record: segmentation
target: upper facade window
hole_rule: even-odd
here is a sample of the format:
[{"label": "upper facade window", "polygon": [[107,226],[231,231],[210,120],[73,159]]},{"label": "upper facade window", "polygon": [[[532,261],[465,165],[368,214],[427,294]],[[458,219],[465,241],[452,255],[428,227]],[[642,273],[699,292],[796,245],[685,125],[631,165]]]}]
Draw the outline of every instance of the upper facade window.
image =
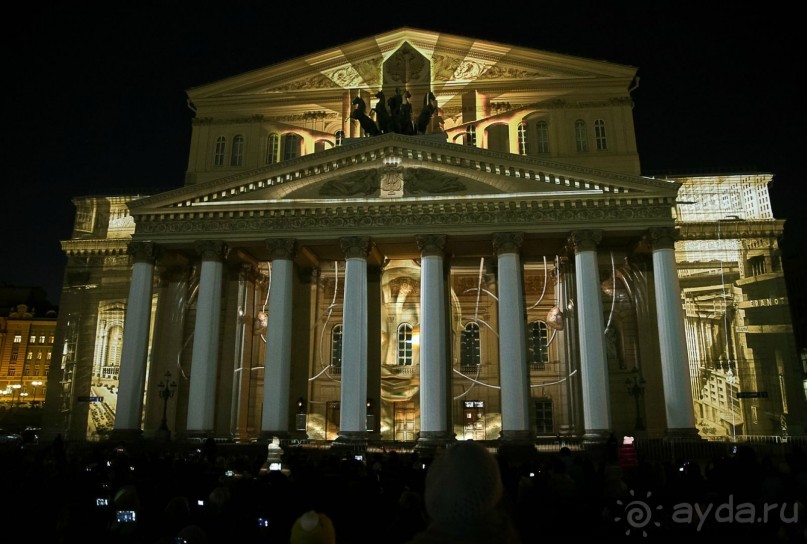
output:
[{"label": "upper facade window", "polygon": [[338,324],[333,327],[331,334],[331,366],[340,369],[342,365],[342,324]]},{"label": "upper facade window", "polygon": [[280,135],[276,133],[272,133],[267,140],[266,159],[266,164],[274,164],[280,161]]},{"label": "upper facade window", "polygon": [[596,120],[594,125],[595,129],[595,136],[596,148],[598,151],[607,150],[607,143],[605,121],[601,120]]},{"label": "upper facade window", "polygon": [[527,129],[527,125],[525,122],[521,122],[518,126],[518,133],[519,155],[526,155],[528,152]]},{"label": "upper facade window", "polygon": [[14,343],[21,343],[22,341],[22,336],[20,335],[15,335],[14,338]]},{"label": "upper facade window", "polygon": [[398,365],[407,366],[412,365],[413,359],[413,330],[411,325],[407,323],[404,323],[398,326],[397,337],[398,342],[397,359]]},{"label": "upper facade window", "polygon": [[585,121],[581,120],[577,120],[575,123],[575,130],[576,148],[578,152],[588,152],[587,137],[587,129]]},{"label": "upper facade window", "polygon": [[284,135],[283,148],[283,161],[298,158],[301,154],[302,138],[300,135],[293,133],[288,133]]},{"label": "upper facade window", "polygon": [[549,153],[549,139],[548,126],[545,121],[539,121],[536,125],[536,149],[538,153]]},{"label": "upper facade window", "polygon": [[338,147],[343,145],[344,137],[344,131],[340,130],[337,130],[335,134],[335,146]]},{"label": "upper facade window", "polygon": [[216,139],[216,142],[214,156],[214,166],[219,167],[224,166],[226,145],[226,140],[224,136],[221,136]]},{"label": "upper facade window", "polygon": [[465,145],[470,146],[476,146],[476,130],[474,125],[470,125],[466,128],[465,141]]},{"label": "upper facade window", "polygon": [[231,155],[230,166],[243,166],[244,138],[241,134],[234,137]]},{"label": "upper facade window", "polygon": [[478,324],[471,322],[466,325],[461,334],[460,343],[460,361],[461,367],[467,370],[472,370],[480,364],[480,330]]},{"label": "upper facade window", "polygon": [[543,369],[549,359],[548,354],[548,331],[546,323],[542,321],[535,321],[528,324],[528,348],[529,362],[532,369]]}]

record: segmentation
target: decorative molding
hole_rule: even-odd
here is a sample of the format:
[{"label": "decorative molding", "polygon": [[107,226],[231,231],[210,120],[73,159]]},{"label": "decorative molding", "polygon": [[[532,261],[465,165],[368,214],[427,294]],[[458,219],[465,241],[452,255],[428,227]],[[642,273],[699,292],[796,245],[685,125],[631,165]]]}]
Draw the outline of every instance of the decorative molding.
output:
[{"label": "decorative molding", "polygon": [[585,229],[572,232],[568,238],[568,245],[576,253],[587,251],[595,251],[597,244],[602,240],[602,231],[589,229]]},{"label": "decorative molding", "polygon": [[507,232],[505,233],[495,233],[492,237],[492,243],[494,252],[497,256],[507,253],[518,253],[524,238],[524,234],[520,232]]},{"label": "decorative molding", "polygon": [[157,247],[153,242],[139,241],[133,241],[128,243],[127,253],[133,257],[134,262],[146,262],[153,264],[157,257]]},{"label": "decorative molding", "polygon": [[67,240],[61,242],[61,247],[67,256],[89,255],[93,254],[98,255],[128,255],[128,239],[98,240],[100,239],[85,240],[80,239],[78,240]]},{"label": "decorative molding", "polygon": [[649,228],[646,236],[651,245],[653,250],[666,249],[674,249],[674,244],[678,237],[675,227],[652,227]]},{"label": "decorative molding", "polygon": [[199,240],[194,243],[194,248],[203,260],[210,260],[223,261],[227,256],[229,252],[229,248],[225,242],[214,240]]},{"label": "decorative molding", "polygon": [[446,239],[446,235],[427,234],[429,235],[416,235],[415,238],[417,245],[421,252],[421,257],[432,256],[443,256]]},{"label": "decorative molding", "polygon": [[579,202],[522,201],[507,202],[490,201],[486,202],[395,203],[388,206],[366,203],[325,208],[307,208],[229,212],[223,215],[218,212],[192,212],[145,219],[138,223],[138,234],[171,236],[191,233],[230,234],[235,233],[341,231],[398,230],[402,227],[438,226],[463,230],[470,226],[489,225],[495,227],[515,225],[531,230],[539,230],[549,225],[556,226],[560,223],[582,224],[594,221],[617,224],[626,221],[661,221],[669,219],[670,207],[662,205],[638,207],[593,205],[589,207]]},{"label": "decorative molding", "polygon": [[293,258],[296,248],[296,243],[294,239],[288,238],[280,238],[276,239],[266,239],[266,245],[270,252],[270,260],[283,259],[287,260]]},{"label": "decorative molding", "polygon": [[340,239],[340,245],[347,259],[352,258],[357,258],[366,259],[369,253],[370,247],[370,241],[369,237],[353,236],[355,237],[345,237]]}]

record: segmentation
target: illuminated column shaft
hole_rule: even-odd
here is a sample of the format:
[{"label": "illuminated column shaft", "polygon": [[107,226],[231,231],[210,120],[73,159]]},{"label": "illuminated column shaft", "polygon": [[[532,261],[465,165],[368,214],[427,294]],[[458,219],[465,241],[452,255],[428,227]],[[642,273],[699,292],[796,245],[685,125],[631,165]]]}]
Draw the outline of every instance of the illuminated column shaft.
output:
[{"label": "illuminated column shaft", "polygon": [[218,352],[222,285],[223,277],[223,260],[227,252],[227,247],[223,242],[207,241],[196,242],[196,249],[202,258],[194,334],[188,406],[187,429],[189,434],[208,434],[214,430],[215,398]]},{"label": "illuminated column shaft", "polygon": [[443,274],[443,249],[446,236],[428,235],[416,237],[421,253],[420,329],[420,395],[421,437],[428,440],[436,437],[448,438],[449,432],[448,406],[447,402],[448,378],[446,367],[445,288]]},{"label": "illuminated column shaft", "polygon": [[596,247],[601,238],[601,232],[585,230],[572,233],[569,239],[570,246],[574,248],[575,256],[578,319],[583,405],[584,437],[590,440],[598,441],[606,437],[612,427],[609,394],[606,352],[604,340],[604,327]]},{"label": "illuminated column shaft", "polygon": [[140,431],[148,351],[155,253],[155,244],[146,242],[131,242],[128,247],[128,253],[134,257],[131,282],[127,304],[120,367],[118,396],[114,427],[115,431]]},{"label": "illuminated column shaft", "polygon": [[343,314],[342,373],[340,415],[340,438],[347,439],[355,438],[366,434],[367,361],[368,357],[367,344],[367,257],[369,246],[369,239],[365,237],[351,237],[340,240],[346,257],[344,306]]},{"label": "illuminated column shaft", "polygon": [[502,439],[526,439],[531,432],[529,417],[529,377],[526,354],[526,327],[522,275],[519,251],[524,236],[520,233],[502,233],[494,236],[493,245],[498,258],[498,279],[499,349],[502,421]]},{"label": "illuminated column shaft", "polygon": [[668,432],[683,434],[696,434],[693,400],[689,375],[689,369],[682,306],[680,297],[681,293],[674,253],[675,230],[671,228],[650,228],[649,235],[653,245],[652,257],[653,261],[654,279],[664,395]]},{"label": "illuminated column shaft", "polygon": [[294,240],[285,239],[266,241],[272,255],[271,276],[271,285],[269,295],[267,338],[264,365],[264,377],[263,408],[261,430],[266,434],[284,435],[288,433],[289,423],[289,401],[292,333],[293,265],[292,259],[294,247]]}]

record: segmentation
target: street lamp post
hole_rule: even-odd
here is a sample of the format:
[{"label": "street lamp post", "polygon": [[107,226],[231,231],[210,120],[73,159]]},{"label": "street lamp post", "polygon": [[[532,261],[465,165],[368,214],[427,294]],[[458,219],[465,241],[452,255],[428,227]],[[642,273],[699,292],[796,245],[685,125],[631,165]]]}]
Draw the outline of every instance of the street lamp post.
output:
[{"label": "street lamp post", "polygon": [[176,382],[171,381],[171,371],[166,371],[164,380],[158,384],[160,398],[163,400],[163,413],[161,422],[158,433],[167,440],[170,440],[170,431],[167,425],[167,403],[170,398],[174,396],[177,386]]},{"label": "street lamp post", "polygon": [[645,381],[639,371],[638,367],[634,367],[632,378],[627,378],[625,381],[628,395],[634,398],[636,415],[635,426],[635,430],[643,430],[645,429],[641,414],[641,398],[643,395],[645,387]]},{"label": "street lamp post", "polygon": [[43,385],[43,381],[36,380],[31,382],[31,384],[33,387],[33,399],[34,403],[37,399],[37,388]]},{"label": "street lamp post", "polygon": [[[23,386],[20,384],[15,384],[11,385],[11,387],[14,391],[12,392],[12,407],[15,406],[19,405],[20,399],[20,390]],[[17,394],[17,400],[15,404],[14,400],[14,392],[15,390]]]}]

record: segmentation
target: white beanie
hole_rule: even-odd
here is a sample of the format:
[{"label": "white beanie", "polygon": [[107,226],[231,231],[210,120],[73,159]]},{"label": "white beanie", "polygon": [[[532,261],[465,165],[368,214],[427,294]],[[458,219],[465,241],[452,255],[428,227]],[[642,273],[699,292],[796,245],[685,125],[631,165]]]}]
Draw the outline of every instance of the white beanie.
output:
[{"label": "white beanie", "polygon": [[494,456],[480,443],[472,441],[461,441],[450,446],[431,463],[426,477],[424,499],[427,512],[432,519],[439,522],[464,522],[473,521],[492,510],[503,496],[503,486],[499,466]]}]

